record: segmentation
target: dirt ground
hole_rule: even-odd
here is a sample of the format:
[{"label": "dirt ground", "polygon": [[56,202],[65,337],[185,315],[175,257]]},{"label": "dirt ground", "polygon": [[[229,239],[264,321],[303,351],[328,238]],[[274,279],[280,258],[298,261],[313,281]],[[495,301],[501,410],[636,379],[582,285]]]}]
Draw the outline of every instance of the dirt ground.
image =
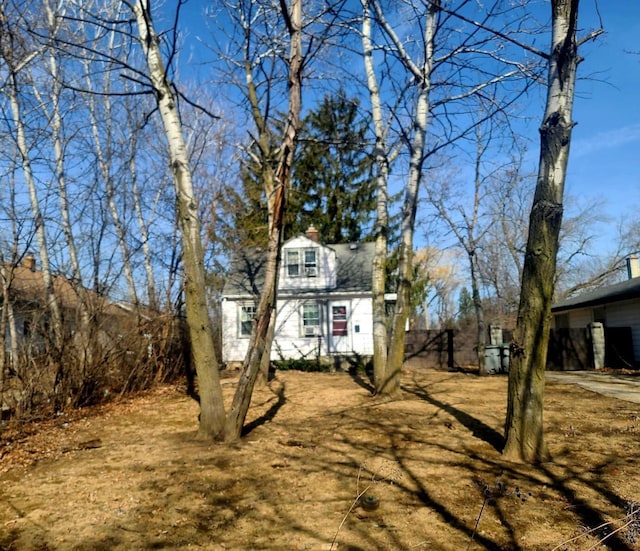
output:
[{"label": "dirt ground", "polygon": [[[5,427],[0,437],[0,550],[94,550],[191,549],[222,550],[331,550],[362,550],[535,550],[640,549],[640,517],[627,516],[640,501],[640,412],[637,405],[554,382],[547,383],[545,422],[554,462],[535,467],[504,462],[499,452],[506,405],[507,377],[411,370],[403,375],[404,399],[384,402],[371,397],[367,379],[345,373],[327,374],[280,372],[269,388],[257,389],[251,409],[247,436],[236,446],[206,443],[194,439],[199,407],[178,387],[166,387],[118,403],[59,417],[56,421],[28,427],[30,435]],[[357,494],[376,497],[378,508],[369,512],[365,507],[374,500],[356,503]],[[230,399],[235,380],[227,379],[224,387]]]}]

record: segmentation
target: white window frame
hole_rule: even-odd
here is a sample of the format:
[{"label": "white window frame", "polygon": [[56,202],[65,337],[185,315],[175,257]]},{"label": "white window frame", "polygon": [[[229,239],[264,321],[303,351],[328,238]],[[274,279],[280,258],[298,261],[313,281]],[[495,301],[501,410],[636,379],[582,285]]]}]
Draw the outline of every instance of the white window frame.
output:
[{"label": "white window frame", "polygon": [[316,277],[318,274],[318,248],[302,248],[300,249],[289,249],[285,251],[286,276],[291,278],[308,277]]},{"label": "white window frame", "polygon": [[[320,335],[321,313],[320,303],[316,302],[307,302],[302,304],[301,309],[301,329],[302,337],[307,338],[315,337]],[[316,316],[311,316],[307,315],[311,308],[315,310]]]},{"label": "white window frame", "polygon": [[[239,323],[238,328],[238,334],[240,338],[248,338],[251,334],[253,321],[255,317],[257,309],[256,305],[253,303],[243,303],[239,305],[238,312],[238,319]],[[245,334],[244,329],[247,325],[248,324],[249,331]],[[247,314],[252,311],[252,315],[248,316]]]},{"label": "white window frame", "polygon": [[[286,262],[287,276],[290,277],[296,278],[301,276],[300,267],[300,251],[297,249],[286,250]],[[295,270],[292,269],[295,268]]]},{"label": "white window frame", "polygon": [[[317,277],[317,259],[318,255],[317,253],[317,249],[313,248],[308,248],[303,250],[304,260],[304,273],[306,277]],[[313,258],[312,259],[307,256],[312,254]]]}]

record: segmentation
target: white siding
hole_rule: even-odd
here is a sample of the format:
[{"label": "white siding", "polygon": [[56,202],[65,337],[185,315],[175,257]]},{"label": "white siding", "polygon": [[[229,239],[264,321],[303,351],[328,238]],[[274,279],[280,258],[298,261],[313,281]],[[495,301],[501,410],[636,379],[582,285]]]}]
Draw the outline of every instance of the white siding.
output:
[{"label": "white siding", "polygon": [[361,355],[373,355],[373,334],[372,311],[372,300],[369,298],[356,298],[351,302],[352,306],[351,325],[350,329],[353,336],[353,351]]},{"label": "white siding", "polygon": [[[304,358],[313,359],[337,353],[367,355],[373,355],[372,304],[370,293],[359,293],[337,292],[337,257],[334,249],[303,236],[298,236],[283,245],[279,282],[275,336],[271,354],[271,360]],[[249,338],[240,335],[240,306],[248,302],[227,298],[222,304],[223,358],[224,362],[242,362],[247,351]],[[302,316],[302,309],[305,302],[318,303],[320,311],[320,323],[317,335],[305,337]],[[334,306],[345,307],[347,313],[346,332],[344,322],[340,326],[340,332],[332,333],[332,315]],[[296,276],[291,276],[288,267],[288,251],[298,251],[297,263]],[[312,270],[305,270],[305,251],[315,251],[315,274],[311,276]]]},{"label": "white siding", "polygon": [[230,300],[223,300],[222,305],[222,333],[223,349],[222,354],[224,362],[231,362],[242,361],[247,352],[249,339],[248,337],[240,337],[239,332],[239,309],[242,302]]},{"label": "white siding", "polygon": [[[289,241],[283,246],[282,261],[279,282],[279,288],[289,290],[297,289],[301,290],[318,289],[332,289],[336,287],[337,279],[337,264],[335,251],[329,247],[325,246],[310,239],[304,236],[299,236]],[[311,249],[316,250],[317,271],[315,277],[309,277],[305,274],[301,273],[296,277],[290,277],[288,273],[287,258],[287,251],[299,251],[301,256],[300,261],[303,265],[304,250]]]},{"label": "white siding", "polygon": [[[302,326],[302,316],[301,311],[304,300],[286,298],[278,300],[277,311],[276,334],[272,348],[271,355],[272,360],[303,358],[311,360],[326,354],[324,347],[324,339],[317,337],[304,337]],[[323,324],[322,308],[320,308],[320,330]],[[309,298],[307,302],[316,302],[315,299]]]},{"label": "white siding", "polygon": [[[277,305],[276,334],[272,348],[271,360],[303,358],[314,359],[319,356],[324,357],[331,354],[330,346],[331,338],[330,307],[334,304],[345,304],[349,313],[347,328],[350,346],[347,352],[367,356],[373,354],[372,302],[370,297],[348,297],[343,295],[336,297],[327,294],[303,299],[295,298],[279,298]],[[228,362],[242,362],[247,351],[249,339],[240,335],[239,311],[243,301],[224,300],[222,308],[223,316],[223,361]],[[305,337],[303,332],[302,317],[302,305],[306,302],[317,302],[320,307],[320,335],[312,337]]]}]

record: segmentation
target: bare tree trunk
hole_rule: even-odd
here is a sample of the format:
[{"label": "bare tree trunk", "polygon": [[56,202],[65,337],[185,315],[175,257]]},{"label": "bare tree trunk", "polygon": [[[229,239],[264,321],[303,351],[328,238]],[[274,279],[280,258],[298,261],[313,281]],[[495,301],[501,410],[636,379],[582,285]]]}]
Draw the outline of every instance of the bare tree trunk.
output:
[{"label": "bare tree trunk", "polygon": [[211,325],[206,300],[205,275],[198,209],[194,194],[188,156],[174,92],[168,80],[160,49],[160,41],[152,25],[149,0],[137,0],[133,7],[137,21],[140,40],[146,59],[151,80],[167,138],[171,169],[173,174],[177,198],[183,249],[183,264],[185,276],[185,295],[187,322],[191,343],[192,360],[197,373],[200,402],[200,414],[199,435],[206,438],[221,438],[224,430],[225,412]]},{"label": "bare tree trunk", "polygon": [[[98,116],[97,95],[90,93],[88,98],[89,104],[89,114],[98,164],[104,185],[109,215],[114,226],[122,261],[123,269],[128,288],[129,300],[136,306],[139,302],[131,261],[131,255],[127,241],[127,232],[119,212],[116,197],[116,188],[113,181],[114,175],[112,166],[113,148],[112,113],[111,99],[108,94],[111,88],[110,81],[113,73],[107,71],[104,80],[104,88],[101,92],[104,113]],[[86,61],[87,68],[86,73],[86,89],[93,92],[94,84],[88,61]],[[109,51],[113,51],[116,33],[112,32],[109,37]],[[105,126],[99,125],[101,120]]]},{"label": "bare tree trunk", "polygon": [[51,316],[51,325],[54,349],[57,355],[61,352],[63,344],[63,333],[62,316],[58,300],[54,291],[53,279],[50,266],[48,243],[45,229],[44,218],[41,212],[36,184],[31,165],[28,146],[18,98],[18,86],[16,73],[12,71],[10,77],[10,82],[7,87],[16,133],[17,146],[22,160],[22,167],[29,194],[32,213],[35,223],[43,280],[45,305]]},{"label": "bare tree trunk", "polygon": [[479,369],[479,373],[482,375],[486,374],[485,347],[486,349],[486,329],[483,306],[479,288],[479,284],[478,261],[474,243],[473,251],[469,254],[470,258],[472,297],[476,319],[477,345],[477,354]]},{"label": "bare tree trunk", "polygon": [[[11,297],[10,290],[14,275],[13,266],[9,266],[2,255],[0,253],[0,279],[2,298],[2,307],[0,311],[0,394],[4,389],[5,373],[8,368],[13,371],[17,370],[18,356],[18,337],[14,312]],[[9,334],[9,352],[7,355],[7,331]]]},{"label": "bare tree trunk", "polygon": [[[18,262],[19,254],[19,245],[20,241],[18,216],[16,210],[16,200],[15,171],[11,170],[11,179],[7,183],[9,200],[7,201],[8,205],[8,215],[10,222],[12,239],[11,250],[11,258],[8,263],[1,254],[0,257],[0,276],[2,280],[2,314],[3,326],[1,330],[6,345],[6,335],[8,330],[10,342],[9,345],[9,363],[14,372],[17,367],[19,358],[19,341],[16,321],[10,289],[13,281],[14,273],[14,269]],[[16,159],[14,157],[11,168],[15,167]],[[5,363],[3,364],[6,368],[7,362],[7,357],[5,353]]]},{"label": "bare tree trunk", "polygon": [[158,306],[158,298],[156,294],[156,288],[149,239],[149,227],[150,221],[145,219],[142,206],[141,192],[138,185],[138,174],[136,164],[137,134],[139,127],[130,118],[129,123],[130,140],[129,145],[130,149],[129,153],[130,157],[128,163],[129,176],[131,180],[134,208],[140,234],[140,240],[142,244],[142,249],[147,282],[147,288],[148,306],[153,310],[157,310]]},{"label": "bare tree trunk", "polygon": [[467,216],[463,216],[467,224],[467,244],[466,251],[469,259],[472,293],[472,297],[476,319],[477,349],[477,356],[480,376],[486,374],[485,357],[486,335],[483,304],[480,294],[479,282],[480,274],[477,254],[479,237],[476,233],[480,209],[482,181],[482,158],[486,148],[483,143],[483,133],[480,123],[475,128],[477,143],[474,170],[474,191],[473,212],[470,220]]},{"label": "bare tree trunk", "polygon": [[[436,18],[439,8],[439,2],[430,2],[424,27],[423,38],[425,50],[421,64],[415,63],[403,46],[402,41],[385,18],[381,7],[377,0],[361,0],[363,9],[362,39],[369,92],[372,101],[378,172],[377,193],[376,248],[372,280],[374,307],[374,382],[377,393],[383,395],[396,395],[400,393],[400,375],[404,359],[405,330],[411,307],[410,297],[413,269],[413,239],[419,187],[422,175],[428,118]],[[388,228],[388,192],[386,188],[388,173],[389,156],[386,146],[380,107],[380,95],[372,61],[373,49],[371,38],[371,8],[375,12],[376,20],[394,47],[399,60],[411,75],[417,87],[417,97],[411,129],[405,137],[409,146],[410,160],[408,181],[405,186],[404,204],[402,209],[401,238],[398,253],[398,283],[396,303],[390,329],[390,337],[387,337],[386,308],[384,299]]]},{"label": "bare tree trunk", "polygon": [[5,371],[7,367],[7,346],[6,339],[9,317],[9,310],[11,307],[9,295],[9,290],[10,274],[8,274],[4,258],[0,251],[0,281],[2,296],[2,303],[3,307],[0,310],[0,395],[4,391]]},{"label": "bare tree trunk", "polygon": [[[292,0],[289,12],[285,2],[280,3],[290,36],[288,114],[282,142],[278,151],[278,158],[273,191],[269,193],[269,182],[265,182],[269,204],[269,233],[265,277],[247,354],[244,360],[238,386],[227,419],[225,431],[225,439],[232,442],[241,436],[242,427],[249,407],[254,386],[265,351],[270,349],[268,338],[269,328],[276,309],[278,277],[286,207],[290,183],[290,174],[300,121],[303,59],[302,50],[302,0]],[[256,111],[257,103],[252,101],[252,106]]]},{"label": "bare tree trunk", "polygon": [[362,0],[363,12],[362,40],[365,69],[372,110],[373,127],[376,138],[376,144],[374,152],[377,170],[376,181],[376,218],[374,231],[375,241],[375,252],[372,273],[373,331],[373,368],[374,386],[376,393],[382,392],[385,384],[387,363],[388,341],[387,313],[385,300],[389,221],[388,208],[388,186],[389,158],[382,112],[380,94],[373,61],[373,46],[371,38],[371,17],[369,0]]},{"label": "bare tree trunk", "polygon": [[552,0],[552,38],[548,77],[546,110],[540,132],[540,153],[538,177],[530,219],[517,324],[512,341],[507,413],[505,428],[506,444],[503,453],[507,459],[528,462],[548,461],[549,455],[543,432],[543,398],[546,363],[559,236],[563,211],[563,195],[573,124],[572,113],[577,66],[579,61],[576,34],[579,0]]},{"label": "bare tree trunk", "polygon": [[397,299],[391,326],[391,338],[385,378],[379,392],[386,395],[398,395],[400,391],[400,376],[404,358],[406,326],[411,310],[410,295],[413,273],[413,239],[419,188],[422,176],[429,111],[429,97],[431,86],[431,72],[433,61],[436,19],[439,8],[439,1],[429,2],[424,31],[425,57],[421,67],[417,67],[408,59],[404,62],[413,67],[413,72],[417,81],[418,93],[413,122],[413,135],[410,145],[410,160],[408,180],[405,189],[404,203],[402,210],[401,233],[398,262],[398,282]]},{"label": "bare tree trunk", "polygon": [[[57,59],[54,51],[49,51],[48,56],[48,67],[52,78],[51,89],[51,100],[43,101],[38,90],[34,88],[34,93],[38,98],[44,114],[50,121],[51,136],[55,158],[55,167],[54,172],[58,187],[58,197],[60,206],[61,222],[63,232],[71,266],[71,280],[74,290],[78,294],[79,324],[75,339],[78,367],[85,367],[92,364],[93,360],[90,325],[91,321],[88,299],[82,276],[76,243],[74,238],[70,213],[65,165],[65,148],[62,141],[63,127],[63,119],[60,110],[62,91],[62,80]],[[45,2],[44,6],[51,36],[55,36],[57,22],[61,19],[55,12],[49,2]],[[70,376],[71,366],[65,366],[63,376]],[[47,109],[46,105],[51,105],[51,114]]]},{"label": "bare tree trunk", "polygon": [[271,351],[273,342],[275,335],[276,323],[277,317],[275,312],[272,316],[267,334],[267,344],[263,353],[260,366],[260,373],[258,381],[259,384],[264,385],[268,384],[269,380],[271,361]]},{"label": "bare tree trunk", "polygon": [[12,302],[7,302],[7,320],[10,338],[11,339],[10,350],[10,358],[12,367],[15,369],[19,361],[19,338],[15,315]]}]

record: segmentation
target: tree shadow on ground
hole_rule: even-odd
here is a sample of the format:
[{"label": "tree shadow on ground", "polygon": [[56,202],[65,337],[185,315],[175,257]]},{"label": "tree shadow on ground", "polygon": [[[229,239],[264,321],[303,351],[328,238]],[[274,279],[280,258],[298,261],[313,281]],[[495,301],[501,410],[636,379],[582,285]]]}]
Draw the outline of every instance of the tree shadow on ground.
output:
[{"label": "tree shadow on ground", "polygon": [[[417,435],[411,423],[405,425],[385,413],[385,405],[371,403],[371,405],[341,412],[340,442],[348,445],[349,450],[340,454],[341,464],[322,464],[315,468],[338,474],[347,463],[351,464],[360,481],[360,491],[368,486],[377,497],[381,497],[381,511],[389,501],[399,502],[402,498],[387,496],[383,488],[386,484],[403,494],[408,510],[424,507],[433,512],[440,522],[448,526],[463,541],[469,545],[473,542],[476,547],[492,551],[523,551],[517,542],[515,530],[506,517],[502,518],[502,523],[511,538],[508,543],[495,541],[492,536],[476,529],[474,522],[469,520],[467,511],[461,503],[452,504],[444,499],[434,479],[426,478],[414,470],[416,449],[435,447],[450,457],[444,463],[451,461],[451,468],[463,468],[476,473],[471,466],[466,464],[466,457],[473,456],[481,466],[477,472],[486,476],[488,471],[500,472],[501,466],[469,449],[462,453],[465,459],[451,460],[451,456],[460,455],[460,451],[449,447],[443,442],[436,443],[428,436]],[[437,536],[432,533],[433,528],[425,530],[420,547],[440,551],[451,547],[441,546]],[[389,528],[381,521],[386,537],[392,539],[398,549],[407,548],[406,535]],[[350,530],[358,532],[362,538],[370,537],[367,523],[351,523]],[[361,459],[368,456],[382,458],[382,467],[374,460],[371,465]],[[482,491],[467,493],[476,495],[478,509],[482,501]],[[350,425],[360,425],[360,430],[351,430]],[[386,404],[397,404],[402,403],[397,401]],[[362,425],[366,417],[366,428]],[[325,442],[327,449],[331,445]],[[393,474],[397,470],[397,479]]]},{"label": "tree shadow on ground", "polygon": [[420,385],[414,378],[412,386],[403,386],[404,391],[435,406],[451,415],[472,432],[473,436],[487,443],[500,453],[504,446],[504,438],[502,434],[486,424],[465,412],[451,405],[434,398],[427,389]]},{"label": "tree shadow on ground", "polygon": [[[477,431],[451,430],[446,424],[454,418],[495,436],[501,419],[485,413],[502,405],[502,388],[468,409],[484,423],[442,400],[458,403],[477,391],[472,378],[459,375],[417,376],[413,381],[405,372],[406,401],[375,401],[356,390],[349,374],[317,374],[331,392],[323,393],[324,387],[308,388],[311,376],[288,379],[286,389],[280,384],[258,390],[254,413],[261,416],[247,426],[257,436],[246,446],[227,447],[183,440],[188,433],[181,431],[175,441],[173,428],[157,441],[158,450],[180,444],[181,454],[156,457],[151,452],[129,465],[112,464],[120,446],[130,446],[130,441],[114,434],[112,459],[106,463],[121,482],[131,473],[144,473],[130,495],[116,502],[108,501],[93,509],[100,523],[86,541],[76,541],[76,549],[133,548],[137,549],[203,547],[219,544],[231,549],[328,549],[334,537],[341,550],[390,549],[481,549],[511,551],[554,548],[555,542],[544,546],[534,544],[528,527],[538,522],[568,541],[556,549],[578,549],[583,540],[569,544],[573,536],[589,538],[582,549],[595,548],[593,538],[605,538],[604,528],[588,532],[624,510],[626,503],[617,481],[604,475],[614,467],[631,474],[637,472],[637,456],[623,457],[603,446],[601,459],[589,462],[570,459],[582,445],[578,440],[565,437],[556,425],[553,435],[568,447],[553,465],[529,466],[506,462]],[[358,493],[368,484],[380,502],[379,509],[370,513],[353,504]],[[0,535],[0,548],[18,545],[24,524],[6,524],[8,533]],[[635,549],[621,534],[598,544],[623,551]],[[155,404],[141,420],[164,425]],[[109,474],[100,464],[83,476],[75,476],[73,482],[89,479],[94,472]],[[557,396],[557,407],[564,411],[566,393]],[[594,427],[605,438],[608,433],[598,420]],[[181,417],[179,428],[189,429],[192,422]],[[456,398],[445,398],[451,389],[460,390]],[[398,471],[398,476],[384,476],[387,471]],[[562,533],[553,523],[563,522]],[[524,504],[519,492],[530,497]],[[131,423],[128,411],[122,422]],[[625,442],[633,445],[633,432]],[[347,395],[335,394],[341,387]],[[573,528],[567,530],[568,516]],[[51,532],[39,531],[46,538]]]},{"label": "tree shadow on ground", "polygon": [[276,400],[263,415],[244,425],[242,432],[243,437],[248,435],[254,430],[264,424],[273,420],[279,411],[286,403],[286,397],[285,395],[286,385],[283,381],[274,392],[273,388],[272,390],[276,396]]},{"label": "tree shadow on ground", "polygon": [[366,362],[359,354],[354,356],[345,358],[348,367],[347,371],[356,384],[362,388],[373,394],[375,393],[375,388],[373,384],[373,367],[372,360]]},{"label": "tree shadow on ground", "polygon": [[[404,474],[409,480],[411,484],[405,484],[406,491],[412,491],[422,504],[432,510],[448,525],[462,534],[465,534],[469,542],[468,550],[473,542],[483,545],[482,548],[491,551],[504,551],[506,546],[497,543],[476,530],[477,526],[473,529],[462,520],[458,511],[453,511],[437,499],[432,494],[422,478],[414,473],[402,456],[394,454],[397,462],[401,467]],[[504,517],[502,520],[510,535],[512,541],[508,547],[509,551],[520,551],[521,547],[516,543],[513,529]],[[481,512],[476,519],[480,521]],[[416,488],[412,490],[408,489],[411,486]]]},{"label": "tree shadow on ground", "polygon": [[[615,508],[623,510],[629,505],[619,495],[605,484],[601,484],[576,470],[564,466],[562,474],[558,472],[556,463],[541,464],[536,466],[534,471],[526,474],[526,465],[522,468],[517,464],[504,463],[501,468],[503,473],[509,473],[516,479],[528,480],[533,485],[541,485],[540,475],[546,479],[546,484],[562,495],[567,502],[572,504],[572,509],[584,526],[608,548],[623,551],[632,551],[637,548],[630,544],[623,531],[616,531],[615,525],[599,510],[578,494],[572,486],[577,483],[594,491]],[[504,440],[503,435],[491,427],[463,411],[432,396],[427,389],[414,378],[410,386],[403,387],[403,390],[443,410],[451,415],[472,432],[473,436],[486,442],[499,452],[503,450]],[[430,497],[417,477],[413,477],[409,468],[403,465],[404,472],[410,476],[413,482],[419,489],[419,497],[425,504]],[[477,457],[480,462],[491,463],[485,458]],[[449,524],[455,525],[455,518],[447,520]],[[505,518],[501,518],[503,525],[508,526]],[[513,546],[517,545],[512,533]],[[437,508],[437,503],[429,506]],[[494,509],[501,515],[501,511]],[[402,463],[401,457],[397,460]],[[497,461],[496,466],[502,463]]]},{"label": "tree shadow on ground", "polygon": [[612,505],[624,510],[626,504],[622,498],[605,486],[598,484],[594,481],[589,481],[580,473],[570,470],[563,476],[559,476],[547,465],[540,465],[539,469],[552,483],[554,488],[566,498],[568,503],[572,504],[574,512],[580,517],[584,526],[589,528],[602,544],[617,551],[633,551],[638,548],[631,544],[624,531],[616,531],[615,525],[599,511],[592,506],[584,499],[578,496],[572,486],[576,481],[589,487]]}]

